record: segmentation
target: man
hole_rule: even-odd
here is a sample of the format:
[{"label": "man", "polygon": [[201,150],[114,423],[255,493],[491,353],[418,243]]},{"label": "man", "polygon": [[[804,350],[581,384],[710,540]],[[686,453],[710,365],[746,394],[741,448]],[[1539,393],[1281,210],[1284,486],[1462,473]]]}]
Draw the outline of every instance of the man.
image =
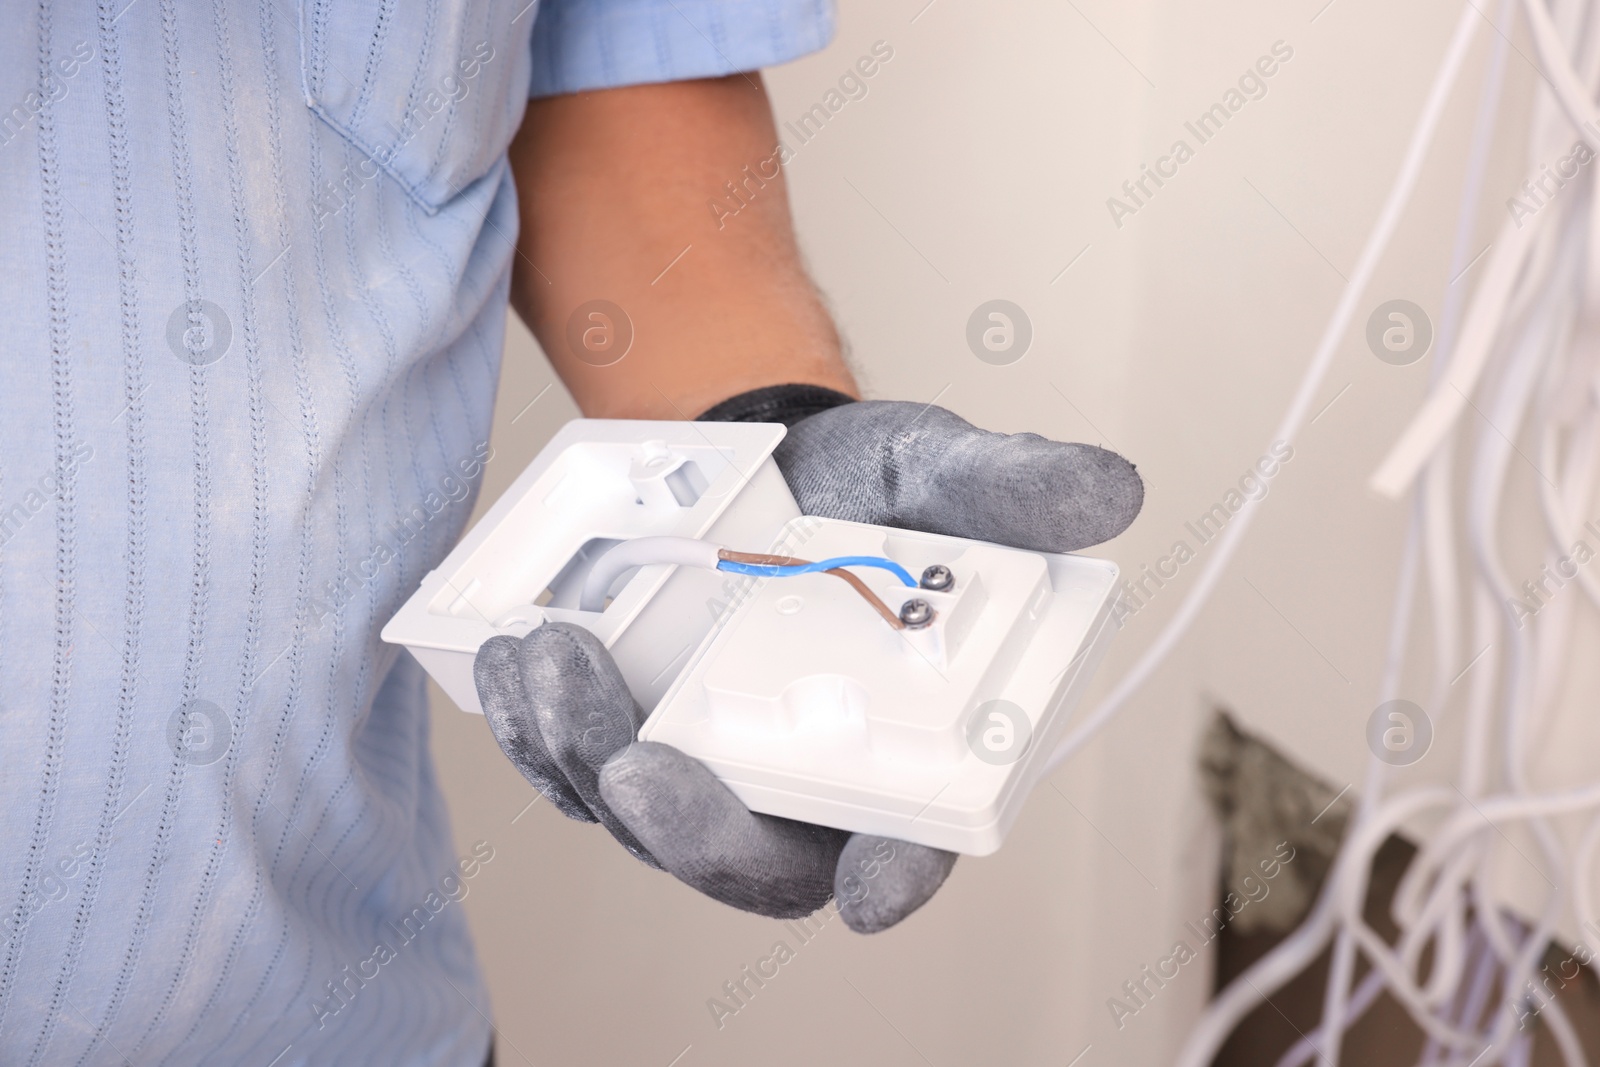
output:
[{"label": "man", "polygon": [[[613,417],[766,419],[795,425],[780,462],[807,510],[1053,548],[1082,547],[1125,527],[1141,498],[1131,466],[1098,449],[982,434],[940,408],[858,403],[832,327],[798,261],[780,174],[720,229],[705,202],[777,144],[757,70],[823,46],[832,14],[819,0],[628,2],[459,0],[404,9],[358,2],[108,0],[99,7],[42,2],[5,36],[0,158],[10,213],[4,236],[6,389],[0,391],[0,789],[6,816],[0,827],[0,1062],[479,1065],[490,1043],[489,1010],[457,899],[493,851],[453,845],[429,755],[421,671],[378,640],[378,629],[460,534],[484,462],[508,295],[587,414]],[[485,646],[478,677],[500,743],[565,813],[606,822],[639,856],[732,903],[771,915],[820,906],[861,840],[743,812],[698,763],[610,730],[603,751],[573,745],[563,725],[591,713],[622,724],[633,711],[586,634],[552,628]],[[907,860],[852,924],[882,929],[928,899],[954,858],[902,845]],[[602,367],[566,338],[573,312],[599,298],[623,308],[636,339],[622,361]]]}]

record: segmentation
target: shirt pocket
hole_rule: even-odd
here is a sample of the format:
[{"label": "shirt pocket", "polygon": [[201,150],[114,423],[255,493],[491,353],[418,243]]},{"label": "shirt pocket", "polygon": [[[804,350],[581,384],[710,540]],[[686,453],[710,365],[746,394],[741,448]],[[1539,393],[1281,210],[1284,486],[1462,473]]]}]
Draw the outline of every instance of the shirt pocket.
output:
[{"label": "shirt pocket", "polygon": [[410,3],[382,0],[302,0],[300,14],[302,88],[307,105],[362,153],[364,172],[386,171],[427,212],[432,215],[493,168],[505,152],[525,110],[530,73],[529,36],[539,0],[432,0]]}]

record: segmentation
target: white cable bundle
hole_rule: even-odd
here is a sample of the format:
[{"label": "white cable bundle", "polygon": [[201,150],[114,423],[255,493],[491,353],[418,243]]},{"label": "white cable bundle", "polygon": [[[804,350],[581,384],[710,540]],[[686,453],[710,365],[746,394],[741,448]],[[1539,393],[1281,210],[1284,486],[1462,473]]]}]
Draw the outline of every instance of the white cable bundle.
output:
[{"label": "white cable bundle", "polygon": [[[1535,441],[1542,542],[1551,566],[1572,547],[1593,499],[1600,455],[1600,223],[1591,166],[1530,218],[1501,227],[1464,315],[1451,289],[1442,313],[1430,395],[1372,479],[1374,488],[1393,498],[1411,492],[1411,512],[1379,701],[1397,696],[1419,583],[1424,584],[1433,640],[1430,715],[1458,723],[1467,741],[1453,784],[1387,791],[1388,765],[1372,759],[1340,853],[1304,925],[1220,993],[1192,1032],[1177,1062],[1180,1067],[1206,1067],[1236,1025],[1334,942],[1322,1026],[1284,1056],[1277,1067],[1337,1065],[1344,1030],[1386,989],[1429,1036],[1422,1065],[1516,1066],[1528,1062],[1532,1041],[1505,1002],[1532,983],[1556,926],[1570,908],[1584,926],[1597,921],[1594,870],[1600,845],[1600,780],[1566,791],[1542,791],[1528,777],[1528,756],[1555,699],[1576,617],[1600,605],[1600,584],[1579,568],[1576,595],[1555,598],[1532,618],[1518,619],[1509,605],[1522,594],[1509,574],[1498,535],[1507,471],[1527,458],[1514,441]],[[1585,0],[1503,0],[1468,164],[1451,277],[1466,269],[1517,10],[1531,29],[1541,70],[1529,132],[1529,172],[1600,134],[1600,4]],[[1483,15],[1470,1],[1464,8],[1391,193],[1274,440],[1293,441],[1404,208]],[[1260,504],[1252,500],[1230,525],[1182,606],[1133,669],[1055,753],[1052,767],[1080,748],[1152,674],[1201,611]],[[1508,915],[1492,901],[1489,865],[1509,823],[1526,825],[1555,881],[1531,926]],[[1388,836],[1426,812],[1439,819],[1404,876],[1392,908],[1402,936],[1390,946],[1363,920],[1372,857]],[[1540,998],[1538,1012],[1569,1067],[1587,1067],[1578,1039],[1558,1003]],[[1587,815],[1587,829],[1574,849],[1565,848],[1550,819],[1575,813]],[[1351,991],[1357,953],[1373,966],[1360,986]],[[1478,651],[1465,695],[1451,684]],[[1457,461],[1465,462],[1467,493],[1458,500]]]}]

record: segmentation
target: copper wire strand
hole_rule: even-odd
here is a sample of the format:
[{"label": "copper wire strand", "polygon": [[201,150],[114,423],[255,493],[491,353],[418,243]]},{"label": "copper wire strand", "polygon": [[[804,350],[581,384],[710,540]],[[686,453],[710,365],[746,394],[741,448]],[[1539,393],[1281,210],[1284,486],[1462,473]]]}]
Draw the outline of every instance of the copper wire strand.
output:
[{"label": "copper wire strand", "polygon": [[[853,587],[891,627],[897,630],[906,629],[905,624],[894,611],[872,592],[858,576],[842,568],[831,568],[823,573],[841,578]],[[742,552],[722,548],[718,554],[721,559],[737,563],[768,566],[791,566],[806,565],[814,561],[784,556]]]}]

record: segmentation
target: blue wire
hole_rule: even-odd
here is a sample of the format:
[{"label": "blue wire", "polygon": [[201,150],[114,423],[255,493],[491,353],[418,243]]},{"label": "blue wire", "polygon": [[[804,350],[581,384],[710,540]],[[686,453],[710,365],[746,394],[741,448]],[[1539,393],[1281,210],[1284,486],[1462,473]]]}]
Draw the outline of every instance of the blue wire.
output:
[{"label": "blue wire", "polygon": [[874,556],[843,556],[800,565],[780,565],[750,564],[724,560],[718,562],[717,569],[732,573],[765,577],[787,577],[850,566],[866,566],[887,570],[895,574],[906,586],[915,587],[919,584],[908,571],[899,564],[887,558]]}]

